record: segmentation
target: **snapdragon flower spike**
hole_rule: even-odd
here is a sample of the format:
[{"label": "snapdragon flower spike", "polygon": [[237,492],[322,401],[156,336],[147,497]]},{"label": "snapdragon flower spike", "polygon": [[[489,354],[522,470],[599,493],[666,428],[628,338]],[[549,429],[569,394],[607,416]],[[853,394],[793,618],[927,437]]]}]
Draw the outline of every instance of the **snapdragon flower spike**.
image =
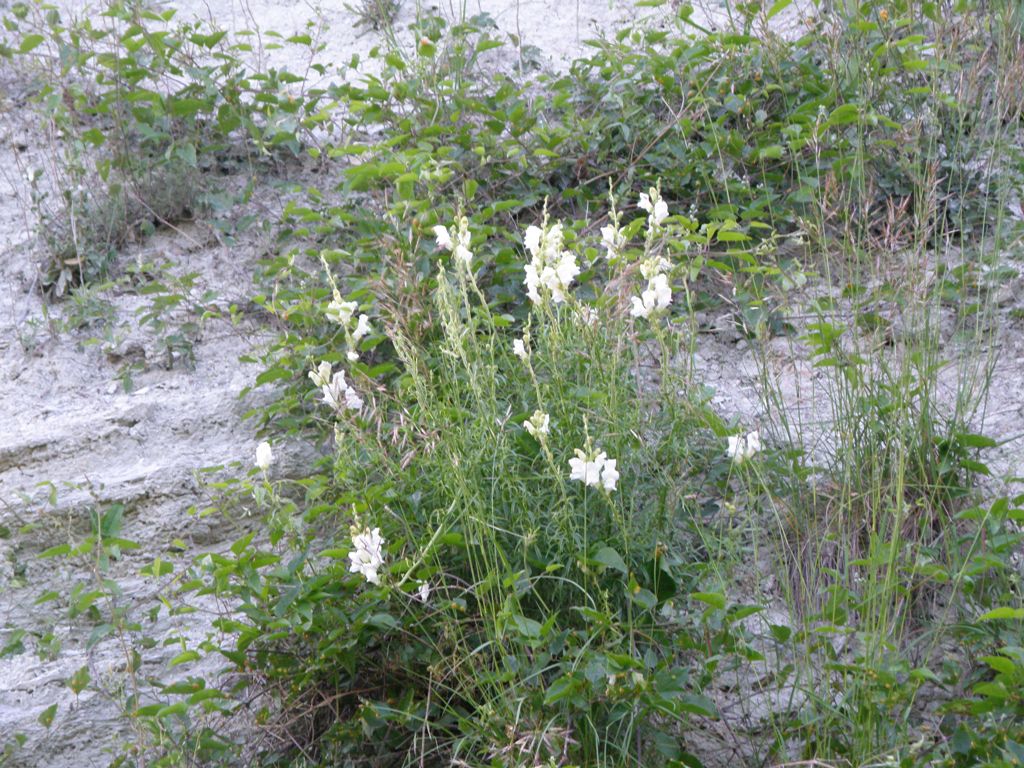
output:
[{"label": "snapdragon flower spike", "polygon": [[660,226],[669,214],[667,203],[661,198],[660,193],[657,188],[651,187],[647,193],[642,193],[639,199],[638,206],[649,214],[648,221],[653,226]]},{"label": "snapdragon flower spike", "polygon": [[354,389],[347,384],[343,370],[334,373],[329,383],[322,385],[324,402],[338,412],[346,410],[357,410],[362,407],[363,402]]},{"label": "snapdragon flower spike", "polygon": [[539,303],[548,295],[554,303],[562,303],[566,301],[571,284],[580,272],[575,255],[571,252],[563,249],[563,235],[562,226],[559,222],[545,229],[532,225],[528,227],[524,236],[524,244],[531,257],[531,262],[524,267],[525,276],[524,283],[527,289],[527,295],[535,303]]},{"label": "snapdragon flower spike", "polygon": [[745,436],[741,435],[732,435],[728,436],[727,455],[732,459],[735,464],[739,465],[759,452],[762,448],[759,432],[755,431],[749,433]]},{"label": "snapdragon flower spike", "polygon": [[308,376],[316,387],[320,388],[329,384],[331,380],[333,370],[331,364],[326,361],[321,361],[317,368],[309,372]]},{"label": "snapdragon flower spike", "polygon": [[372,331],[368,316],[365,314],[360,314],[355,328],[352,332],[353,340],[357,343]]},{"label": "snapdragon flower spike", "polygon": [[350,568],[350,573],[360,573],[368,582],[380,585],[379,571],[384,562],[383,547],[384,542],[378,527],[371,530],[365,528],[359,532],[353,532],[352,537],[353,549],[349,552]]},{"label": "snapdragon flower spike", "polygon": [[595,487],[600,486],[610,492],[615,490],[620,474],[617,470],[617,461],[608,459],[605,452],[600,451],[591,456],[582,450],[575,449],[575,458],[569,460],[570,470],[570,480],[578,480],[588,486]]},{"label": "snapdragon flower spike", "polygon": [[329,304],[325,312],[326,316],[331,320],[343,326],[347,326],[358,307],[358,303],[354,301],[344,301],[341,296],[338,290],[334,288],[333,299]]},{"label": "snapdragon flower spike", "polygon": [[472,262],[473,254],[469,247],[471,243],[471,234],[468,227],[468,218],[464,216],[460,218],[458,235],[453,252],[456,262],[460,263],[469,268]]},{"label": "snapdragon flower spike", "polygon": [[468,268],[471,263],[473,256],[470,246],[472,237],[469,227],[468,217],[462,216],[458,222],[458,228],[453,239],[451,230],[439,224],[433,228],[437,245],[441,249],[451,251],[457,263],[462,264]]},{"label": "snapdragon flower spike", "polygon": [[523,423],[524,429],[535,439],[540,441],[550,433],[550,415],[536,409],[532,416]]},{"label": "snapdragon flower spike", "polygon": [[618,227],[614,223],[601,227],[602,245],[606,250],[606,259],[610,261],[618,257],[626,244],[626,238]]},{"label": "snapdragon flower spike", "polygon": [[641,274],[645,280],[649,280],[671,269],[671,262],[660,256],[656,256],[648,259],[641,263],[640,268]]},{"label": "snapdragon flower spike", "polygon": [[651,314],[667,309],[671,303],[672,293],[667,276],[659,273],[649,280],[648,287],[639,297],[632,297],[630,314],[635,317],[649,318]]}]

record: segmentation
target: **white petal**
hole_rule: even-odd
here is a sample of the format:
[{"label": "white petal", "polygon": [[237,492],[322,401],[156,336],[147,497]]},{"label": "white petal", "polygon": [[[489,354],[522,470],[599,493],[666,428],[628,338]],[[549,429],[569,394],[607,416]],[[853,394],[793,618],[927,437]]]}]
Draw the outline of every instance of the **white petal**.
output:
[{"label": "white petal", "polygon": [[526,230],[524,238],[524,244],[526,248],[532,256],[536,257],[539,252],[540,244],[543,234],[542,230],[538,227],[531,225]]},{"label": "white petal", "polygon": [[604,488],[609,491],[615,491],[617,481],[620,475],[616,468],[617,460],[608,460],[605,463],[601,476],[601,481]]},{"label": "white petal", "polygon": [[445,226],[438,225],[432,228],[437,242],[438,247],[445,250],[452,250],[453,244],[449,230]]},{"label": "white petal", "polygon": [[271,446],[267,441],[263,441],[257,446],[256,453],[256,466],[265,472],[273,462],[274,458]]}]

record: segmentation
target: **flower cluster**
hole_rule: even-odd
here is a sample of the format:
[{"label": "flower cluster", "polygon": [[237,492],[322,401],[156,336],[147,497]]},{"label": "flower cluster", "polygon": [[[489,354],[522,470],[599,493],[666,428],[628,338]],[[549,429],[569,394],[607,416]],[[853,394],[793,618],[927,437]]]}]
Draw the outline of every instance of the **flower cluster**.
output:
[{"label": "flower cluster", "polygon": [[566,301],[570,285],[580,272],[575,255],[571,252],[563,249],[563,237],[562,226],[559,222],[549,227],[528,226],[524,238],[524,244],[532,258],[530,263],[526,265],[524,282],[529,297],[535,304],[542,301],[542,292],[558,304]]},{"label": "flower cluster", "polygon": [[745,436],[741,435],[732,435],[728,437],[728,441],[727,454],[737,466],[753,456],[762,449],[759,431],[754,431],[749,433]]},{"label": "flower cluster", "polygon": [[530,435],[539,441],[550,433],[550,415],[536,409],[530,419],[524,421],[523,426]]},{"label": "flower cluster", "polygon": [[349,348],[347,356],[350,361],[357,361],[359,356],[354,347],[372,330],[369,321],[369,317],[365,314],[360,314],[357,319],[354,328],[350,328],[352,320],[359,306],[356,301],[343,301],[339,291],[335,288],[333,294],[333,298],[325,311],[326,316],[331,320],[341,325],[345,333]]},{"label": "flower cluster", "polygon": [[337,411],[350,410],[357,410],[363,406],[363,401],[358,394],[347,382],[343,371],[334,372],[330,363],[322,360],[317,369],[309,372],[309,376],[315,386],[320,387],[323,394],[324,402]]},{"label": "flower cluster", "polygon": [[360,531],[354,528],[352,534],[353,549],[349,552],[350,572],[362,574],[367,581],[374,584],[380,584],[379,570],[384,563],[383,546],[384,541],[378,527],[371,530],[364,528]]},{"label": "flower cluster", "polygon": [[513,340],[513,353],[524,362],[529,358],[529,352],[526,346],[526,338],[525,334],[523,338],[517,338]]},{"label": "flower cluster", "polygon": [[630,314],[635,317],[649,318],[650,314],[666,310],[672,301],[672,293],[668,278],[664,272],[672,266],[666,259],[656,255],[641,264],[641,272],[644,278],[648,280],[647,289],[643,291],[639,297],[632,297]]},{"label": "flower cluster", "polygon": [[469,248],[471,241],[468,218],[464,216],[459,219],[458,228],[453,239],[452,231],[442,225],[438,225],[433,228],[438,248],[453,252],[456,263],[469,267],[473,257],[473,253]]},{"label": "flower cluster", "polygon": [[660,226],[669,214],[667,203],[661,198],[659,190],[653,187],[646,193],[642,193],[639,198],[638,207],[649,213],[649,222],[654,226]]},{"label": "flower cluster", "polygon": [[347,326],[358,307],[358,303],[354,301],[344,301],[341,296],[340,292],[335,288],[333,292],[333,300],[329,303],[325,313],[328,319],[343,326]]},{"label": "flower cluster", "polygon": [[601,228],[602,243],[601,244],[606,250],[606,258],[610,260],[614,259],[619,255],[626,244],[627,240],[624,234],[614,221],[613,222]]},{"label": "flower cluster", "polygon": [[589,486],[601,486],[607,491],[614,491],[620,475],[616,467],[617,461],[613,459],[608,459],[606,453],[602,451],[589,455],[581,449],[575,449],[576,457],[569,460],[570,470],[570,480],[578,480]]}]

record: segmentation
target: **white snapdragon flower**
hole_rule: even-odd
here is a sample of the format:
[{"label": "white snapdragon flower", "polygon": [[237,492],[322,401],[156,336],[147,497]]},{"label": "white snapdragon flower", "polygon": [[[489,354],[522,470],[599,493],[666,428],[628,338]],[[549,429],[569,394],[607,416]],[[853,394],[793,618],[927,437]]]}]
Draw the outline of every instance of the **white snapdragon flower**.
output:
[{"label": "white snapdragon flower", "polygon": [[655,204],[653,213],[654,223],[659,226],[668,216],[669,214],[667,203],[663,200],[659,199]]},{"label": "white snapdragon flower", "polygon": [[535,225],[531,225],[527,227],[524,237],[524,244],[528,252],[534,257],[540,256],[540,246],[543,235],[543,230]]},{"label": "white snapdragon flower", "polygon": [[600,472],[604,462],[605,454],[601,453],[591,460],[583,450],[575,449],[576,457],[569,460],[570,470],[570,480],[578,480],[589,486],[596,486],[600,479]]},{"label": "white snapdragon flower", "polygon": [[606,250],[606,259],[611,260],[617,257],[626,243],[626,239],[620,230],[613,224],[609,224],[601,228],[602,241],[602,245]]},{"label": "white snapdragon flower", "polygon": [[575,254],[568,251],[563,251],[555,268],[557,283],[550,283],[546,286],[555,293],[556,289],[563,291],[567,290],[569,286],[580,273],[580,271]]},{"label": "white snapdragon flower", "polygon": [[350,387],[345,392],[345,406],[350,410],[359,410],[364,405],[363,401],[356,391]]},{"label": "white snapdragon flower", "polygon": [[752,457],[762,449],[760,436],[758,431],[749,432],[746,436],[740,435],[734,435],[728,436],[727,454],[733,461],[737,465]]},{"label": "white snapdragon flower", "polygon": [[672,299],[672,294],[668,279],[664,274],[657,274],[649,282],[647,290],[643,291],[640,297],[631,297],[632,307],[629,313],[635,317],[649,318],[652,313],[667,309]]},{"label": "white snapdragon flower", "polygon": [[433,226],[433,230],[438,248],[445,250],[452,250],[454,246],[451,235],[447,227],[441,225]]},{"label": "white snapdragon flower", "polygon": [[379,570],[382,566],[384,561],[383,550],[383,540],[378,527],[371,530],[364,528],[361,532],[353,533],[352,538],[353,549],[349,552],[350,572],[362,574],[367,581],[374,584],[380,584]]},{"label": "white snapdragon flower", "polygon": [[570,480],[578,480],[589,486],[600,486],[609,491],[614,491],[620,475],[617,469],[617,461],[608,459],[606,453],[601,451],[590,457],[583,450],[575,449],[576,457],[570,460]]},{"label": "white snapdragon flower", "polygon": [[575,254],[563,249],[563,235],[561,223],[556,223],[545,230],[535,226],[528,227],[524,237],[524,244],[532,257],[530,263],[524,267],[525,275],[524,283],[527,289],[527,295],[535,303],[542,301],[541,288],[549,295],[556,304],[566,301],[570,285],[580,272]]},{"label": "white snapdragon flower", "polygon": [[660,226],[663,221],[668,217],[669,213],[667,203],[662,199],[658,190],[652,187],[648,193],[642,193],[639,199],[638,206],[649,214],[649,220],[655,226]]},{"label": "white snapdragon flower", "polygon": [[469,248],[472,238],[467,217],[463,216],[459,220],[455,238],[452,237],[452,230],[440,225],[433,227],[437,245],[441,249],[453,252],[455,261],[469,267],[473,257],[473,253]]},{"label": "white snapdragon flower", "polygon": [[540,283],[540,277],[537,271],[535,264],[531,262],[524,267],[525,275],[524,283],[527,290],[527,295],[533,303],[538,303],[542,300],[538,290]]},{"label": "white snapdragon flower", "polygon": [[319,388],[329,384],[332,377],[332,367],[330,363],[326,361],[321,361],[317,368],[307,374],[315,386]]},{"label": "white snapdragon flower", "polygon": [[656,276],[670,269],[672,265],[668,260],[661,256],[657,256],[648,259],[641,263],[640,268],[641,274],[644,279],[651,280]]},{"label": "white snapdragon flower", "polygon": [[616,485],[620,475],[616,468],[617,460],[609,459],[605,461],[601,474],[601,482],[602,486],[605,490],[610,492],[616,490]]},{"label": "white snapdragon flower", "polygon": [[266,472],[274,461],[274,458],[271,446],[268,441],[263,441],[257,446],[255,459],[255,463],[258,468],[264,472]]},{"label": "white snapdragon flower", "polygon": [[333,299],[329,304],[325,313],[329,319],[343,326],[347,326],[358,307],[358,303],[354,301],[343,301],[341,296],[337,289],[334,289]]},{"label": "white snapdragon flower", "polygon": [[357,410],[362,407],[363,402],[354,389],[347,384],[343,370],[334,373],[330,382],[322,386],[324,402],[337,411],[350,410]]},{"label": "white snapdragon flower", "polygon": [[746,447],[746,439],[741,435],[730,435],[727,439],[728,443],[727,448],[727,455],[736,463],[742,462]]},{"label": "white snapdragon flower", "polygon": [[513,339],[513,351],[515,355],[525,362],[528,359],[529,355],[525,345],[524,339],[520,338]]},{"label": "white snapdragon flower", "polygon": [[524,421],[523,425],[527,432],[534,438],[539,441],[550,433],[550,415],[536,409],[531,418]]},{"label": "white snapdragon flower", "polygon": [[368,316],[365,314],[360,314],[355,328],[352,332],[352,337],[355,342],[358,342],[372,331]]},{"label": "white snapdragon flower", "polygon": [[334,373],[331,381],[326,384],[322,385],[323,398],[325,403],[335,410],[343,410],[345,399],[345,392],[348,388],[343,371],[339,371]]},{"label": "white snapdragon flower", "polygon": [[468,268],[470,265],[474,254],[469,249],[471,242],[471,235],[468,225],[468,219],[462,216],[459,222],[459,230],[453,253],[456,261],[463,264]]}]

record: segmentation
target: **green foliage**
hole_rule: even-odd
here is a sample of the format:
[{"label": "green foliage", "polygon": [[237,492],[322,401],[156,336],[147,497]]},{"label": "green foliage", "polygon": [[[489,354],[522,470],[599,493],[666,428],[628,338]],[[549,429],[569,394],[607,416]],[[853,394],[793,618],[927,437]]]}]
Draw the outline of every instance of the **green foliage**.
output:
[{"label": "green foliage", "polygon": [[[240,58],[253,47],[244,37],[230,43],[223,31],[207,31],[199,22],[174,23],[174,9],[158,12],[131,1],[107,3],[99,18],[66,19],[55,7],[17,3],[3,23],[23,41],[13,54],[36,58],[43,50],[60,63],[54,70],[44,70],[37,97],[49,135],[63,138],[54,147],[63,157],[53,170],[52,192],[35,184],[42,172],[31,168],[34,207],[51,261],[45,267],[44,284],[63,294],[67,286],[104,278],[109,271],[116,249],[130,237],[191,218],[211,200],[216,189],[207,181],[212,173],[282,151],[297,155],[304,133],[328,120],[318,109],[324,91],[309,87],[296,96],[293,86],[304,79],[285,70],[253,71]],[[308,33],[283,42],[315,51],[317,45]],[[324,72],[323,65],[311,64],[312,69]]]}]

